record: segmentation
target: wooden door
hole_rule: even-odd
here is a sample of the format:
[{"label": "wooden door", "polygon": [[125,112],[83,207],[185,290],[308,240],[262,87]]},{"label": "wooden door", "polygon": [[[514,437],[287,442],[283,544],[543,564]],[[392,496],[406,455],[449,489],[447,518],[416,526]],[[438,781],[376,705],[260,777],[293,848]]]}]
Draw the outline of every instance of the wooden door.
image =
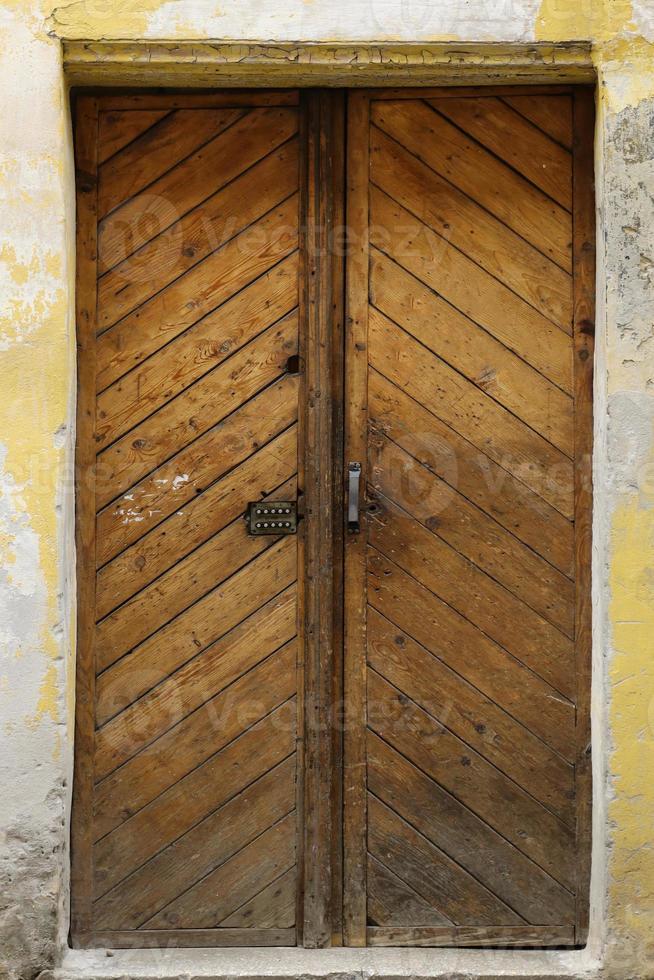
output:
[{"label": "wooden door", "polygon": [[[312,881],[308,913],[301,902],[303,842],[323,861],[311,835],[316,824],[330,817],[317,806],[315,779],[302,780],[303,680],[313,678],[313,641],[321,583],[303,586],[305,562],[314,561],[313,525],[306,543],[303,521],[297,534],[251,536],[243,519],[249,501],[283,500],[315,509],[316,479],[307,487],[303,431],[321,433],[325,405],[303,411],[304,369],[320,324],[302,270],[313,257],[313,207],[306,190],[314,143],[306,133],[310,99],[301,108],[297,92],[178,96],[83,96],[77,113],[79,403],[77,457],[79,626],[75,807],[73,833],[73,940],[81,945],[277,945],[319,941],[325,874]],[[328,443],[321,457],[331,473]]]},{"label": "wooden door", "polygon": [[590,486],[593,270],[592,95],[502,91],[352,93],[349,103],[348,164],[348,331],[346,339],[346,463],[361,463],[361,533],[349,535],[346,550],[345,942],[396,945],[572,945],[585,942],[589,864],[589,754]]}]

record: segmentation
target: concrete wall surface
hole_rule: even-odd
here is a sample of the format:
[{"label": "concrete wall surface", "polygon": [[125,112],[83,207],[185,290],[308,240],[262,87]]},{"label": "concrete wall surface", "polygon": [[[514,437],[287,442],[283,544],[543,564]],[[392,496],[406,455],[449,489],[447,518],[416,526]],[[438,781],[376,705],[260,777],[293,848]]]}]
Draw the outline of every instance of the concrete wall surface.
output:
[{"label": "concrete wall surface", "polygon": [[[0,977],[16,980],[56,974],[62,978],[133,976],[355,976],[602,976],[619,980],[654,976],[654,0],[190,0],[0,0],[0,653]],[[111,42],[128,42],[136,60],[142,43],[196,41],[234,49],[239,42],[353,44],[448,46],[502,44],[504,50],[536,43],[588,42],[598,81],[597,173],[598,275],[594,555],[594,838],[591,939],[586,953],[467,953],[420,951],[304,951],[220,953],[67,953],[68,840],[74,700],[75,629],[72,465],[75,384],[74,328],[74,186],[64,42],[88,42],[87,51]],[[174,57],[167,62],[167,79],[175,77]]]}]

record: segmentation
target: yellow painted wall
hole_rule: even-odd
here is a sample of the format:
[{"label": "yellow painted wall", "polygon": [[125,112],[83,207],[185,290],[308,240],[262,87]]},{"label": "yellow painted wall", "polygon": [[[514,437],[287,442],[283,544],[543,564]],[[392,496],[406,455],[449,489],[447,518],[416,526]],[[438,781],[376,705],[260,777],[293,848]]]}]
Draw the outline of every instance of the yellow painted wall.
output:
[{"label": "yellow painted wall", "polygon": [[[616,965],[628,944],[644,963],[654,926],[654,491],[653,477],[654,375],[650,370],[654,220],[637,185],[654,192],[647,156],[647,122],[654,110],[654,2],[650,0],[518,0],[508,5],[496,0],[474,4],[355,0],[327,4],[306,0],[240,0],[228,4],[199,0],[0,0],[0,89],[2,93],[3,155],[0,165],[0,365],[0,637],[0,714],[9,749],[6,773],[16,791],[0,800],[0,825],[18,824],[29,810],[37,834],[53,835],[50,810],[67,806],[72,710],[71,551],[72,491],[70,477],[73,396],[73,200],[69,126],[59,39],[117,40],[256,39],[335,41],[362,40],[507,42],[591,40],[599,78],[598,195],[601,229],[598,347],[600,352],[597,527],[596,710],[607,707],[607,885],[600,878],[595,906],[612,942]],[[43,877],[59,902],[66,886],[59,867],[44,869]],[[30,956],[47,957],[50,947],[38,937],[38,922]],[[637,131],[636,149],[618,146],[629,124]],[[625,195],[624,220],[610,202],[613,193]],[[27,882],[18,881],[17,894],[37,903]],[[627,431],[628,452],[612,432],[616,423]],[[629,430],[629,411],[636,415],[635,434]],[[605,689],[600,671],[607,664]]]}]

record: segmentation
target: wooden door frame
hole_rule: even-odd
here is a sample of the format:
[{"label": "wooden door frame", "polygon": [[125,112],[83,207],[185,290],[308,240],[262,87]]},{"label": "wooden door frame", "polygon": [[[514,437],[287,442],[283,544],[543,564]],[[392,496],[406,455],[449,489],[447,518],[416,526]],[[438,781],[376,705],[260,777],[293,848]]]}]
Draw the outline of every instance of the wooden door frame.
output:
[{"label": "wooden door frame", "polygon": [[[369,133],[370,100],[493,96],[505,94],[570,94],[573,101],[573,333],[575,414],[574,421],[575,456],[574,465],[575,564],[576,597],[575,602],[576,698],[575,763],[579,801],[577,807],[577,893],[575,946],[584,946],[588,936],[590,889],[592,810],[591,727],[592,618],[591,589],[592,531],[593,373],[595,302],[594,87],[568,85],[564,86],[514,86],[362,89],[350,91],[348,105],[347,186],[346,219],[350,244],[346,274],[346,360],[345,459],[361,462],[362,508],[365,504],[367,453],[367,409],[366,398],[368,293],[359,284],[367,278],[367,250],[369,147],[356,134]],[[347,706],[343,760],[345,795],[344,830],[344,943],[349,946],[366,946],[366,786],[358,774],[365,772],[366,682],[365,535],[346,537],[345,576],[344,702]]]}]

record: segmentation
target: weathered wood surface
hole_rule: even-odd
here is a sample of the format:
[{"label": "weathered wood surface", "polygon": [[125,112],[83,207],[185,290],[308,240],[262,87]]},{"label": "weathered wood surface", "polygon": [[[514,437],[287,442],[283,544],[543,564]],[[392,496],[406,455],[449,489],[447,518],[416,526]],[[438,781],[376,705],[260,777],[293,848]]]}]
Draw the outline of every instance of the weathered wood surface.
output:
[{"label": "weathered wood surface", "polygon": [[[347,404],[351,407],[345,452],[364,465],[365,485],[360,539],[350,546],[346,625],[349,689],[360,702],[346,745],[345,772],[351,771],[352,805],[346,819],[346,935],[386,945],[573,945],[583,931],[588,846],[587,787],[581,750],[588,716],[587,573],[590,507],[586,465],[591,434],[590,279],[588,201],[576,218],[575,260],[572,264],[573,167],[582,155],[578,141],[573,162],[571,94],[499,93],[356,94],[350,102],[360,136],[350,150],[350,231],[357,245],[350,251]],[[362,585],[357,571],[365,542],[367,582]],[[361,872],[360,840],[367,849],[367,867]],[[368,670],[362,699],[360,670]],[[354,366],[366,358],[368,375]]]},{"label": "weathered wood surface", "polygon": [[298,537],[249,537],[242,516],[250,500],[298,497],[299,302],[299,110],[296,97],[246,99],[241,93],[225,105],[160,99],[156,106],[99,107],[99,125],[82,117],[79,158],[98,153],[98,208],[83,207],[79,234],[91,260],[98,239],[97,281],[92,260],[83,265],[81,373],[80,461],[91,456],[80,535],[85,544],[81,581],[89,627],[81,635],[81,662],[90,674],[84,685],[93,693],[89,733],[78,745],[93,776],[87,797],[87,875],[92,875],[91,902],[75,924],[77,942],[106,941],[109,945],[295,943],[297,867],[297,695],[302,676],[298,634]]}]

